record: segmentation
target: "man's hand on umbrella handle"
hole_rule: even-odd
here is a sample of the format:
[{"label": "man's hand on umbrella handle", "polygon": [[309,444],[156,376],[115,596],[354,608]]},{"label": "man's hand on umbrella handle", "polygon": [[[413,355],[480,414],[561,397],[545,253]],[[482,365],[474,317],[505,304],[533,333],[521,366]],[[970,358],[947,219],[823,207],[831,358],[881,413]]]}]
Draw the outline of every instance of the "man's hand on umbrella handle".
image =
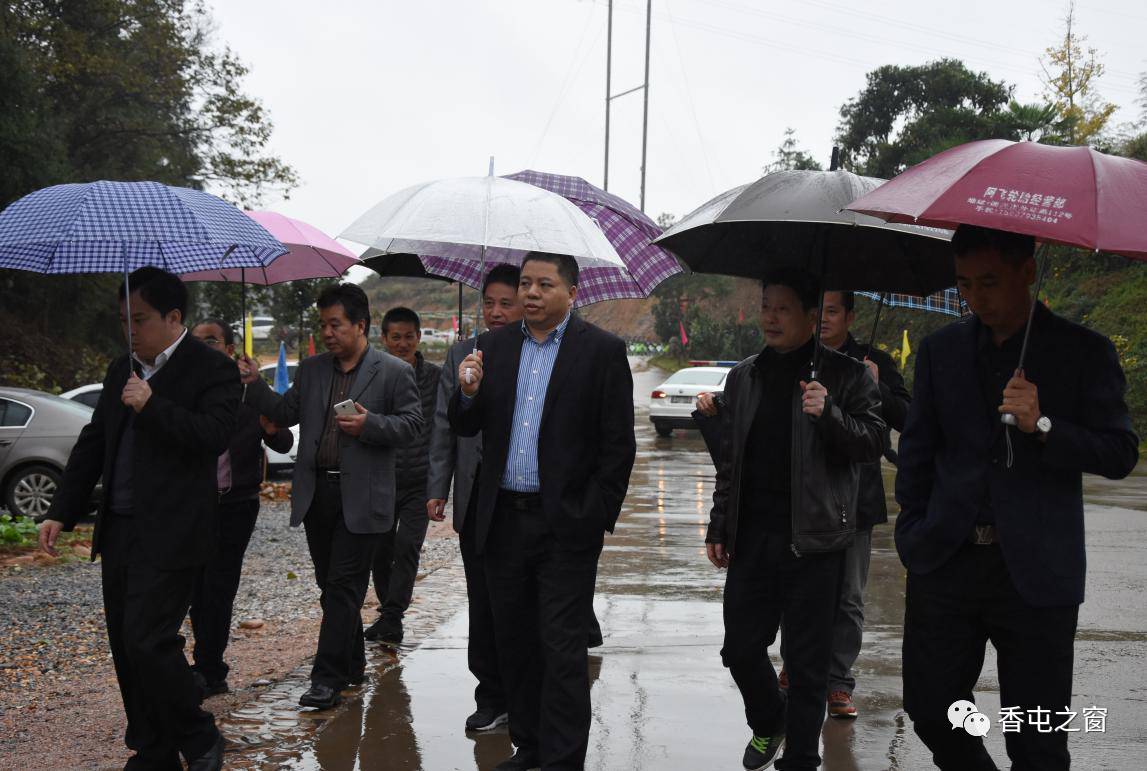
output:
[{"label": "man's hand on umbrella handle", "polygon": [[709,560],[715,567],[720,569],[727,568],[729,564],[729,557],[724,544],[706,543],[706,553]]},{"label": "man's hand on umbrella handle", "polygon": [[821,382],[817,381],[806,382],[801,380],[800,385],[803,391],[802,400],[802,411],[806,414],[818,418],[822,415],[828,395],[827,389]]},{"label": "man's hand on umbrella handle", "polygon": [[1024,433],[1032,433],[1036,431],[1036,423],[1041,415],[1038,396],[1038,389],[1035,384],[1027,380],[1022,370],[1018,369],[1008,382],[1003,392],[1003,402],[997,410],[1001,413],[1007,413],[1015,416],[1017,427]]},{"label": "man's hand on umbrella handle", "polygon": [[713,394],[708,392],[704,392],[697,395],[697,409],[702,414],[709,417],[713,417],[717,415],[718,410],[716,402]]},{"label": "man's hand on umbrella handle", "polygon": [[245,385],[250,385],[259,379],[259,365],[258,361],[244,354],[237,359],[237,363],[240,373],[241,382]]},{"label": "man's hand on umbrella handle", "polygon": [[459,366],[459,381],[462,393],[468,397],[472,397],[478,392],[483,376],[483,351],[477,351],[466,356]]},{"label": "man's hand on umbrella handle", "polygon": [[870,359],[866,358],[862,361],[867,370],[869,375],[876,384],[879,384],[879,370],[877,364]]},{"label": "man's hand on umbrella handle", "polygon": [[443,499],[431,499],[427,501],[427,511],[429,519],[436,522],[444,521],[445,517],[445,507],[446,501]]},{"label": "man's hand on umbrella handle", "polygon": [[152,391],[147,381],[141,378],[133,372],[128,379],[121,394],[121,401],[127,406],[131,407],[136,413],[140,413],[152,395]]},{"label": "man's hand on umbrella handle", "polygon": [[57,557],[58,553],[55,547],[59,534],[62,532],[64,525],[62,522],[49,519],[40,523],[38,529],[38,539],[41,550],[53,557]]}]

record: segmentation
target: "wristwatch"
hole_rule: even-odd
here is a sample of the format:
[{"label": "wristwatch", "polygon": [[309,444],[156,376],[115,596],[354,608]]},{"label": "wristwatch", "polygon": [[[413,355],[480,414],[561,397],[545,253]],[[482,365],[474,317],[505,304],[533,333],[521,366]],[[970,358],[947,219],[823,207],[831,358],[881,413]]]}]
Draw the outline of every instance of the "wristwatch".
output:
[{"label": "wristwatch", "polygon": [[1036,428],[1039,433],[1045,436],[1049,434],[1052,428],[1052,423],[1049,417],[1042,415],[1036,420]]}]

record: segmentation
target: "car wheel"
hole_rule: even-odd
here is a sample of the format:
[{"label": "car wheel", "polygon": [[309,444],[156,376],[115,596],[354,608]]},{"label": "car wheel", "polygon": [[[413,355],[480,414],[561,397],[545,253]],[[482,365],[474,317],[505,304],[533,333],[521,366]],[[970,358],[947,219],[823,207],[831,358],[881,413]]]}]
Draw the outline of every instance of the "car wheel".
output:
[{"label": "car wheel", "polygon": [[672,427],[662,422],[655,422],[654,425],[656,433],[662,437],[669,437],[672,435],[673,431]]},{"label": "car wheel", "polygon": [[47,513],[60,483],[60,473],[52,467],[41,465],[31,465],[17,471],[11,478],[5,492],[5,502],[10,512],[14,515],[36,518]]}]

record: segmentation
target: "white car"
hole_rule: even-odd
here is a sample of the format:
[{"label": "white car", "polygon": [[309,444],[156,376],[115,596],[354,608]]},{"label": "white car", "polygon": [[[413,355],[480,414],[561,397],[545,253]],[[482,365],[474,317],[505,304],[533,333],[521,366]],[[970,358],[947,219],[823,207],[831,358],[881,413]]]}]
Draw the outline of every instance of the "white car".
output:
[{"label": "white car", "polygon": [[696,396],[702,392],[721,393],[729,371],[729,367],[709,366],[683,368],[675,373],[653,391],[650,398],[650,418],[659,436],[668,437],[675,428],[692,429],[696,428],[691,414],[696,408]]}]

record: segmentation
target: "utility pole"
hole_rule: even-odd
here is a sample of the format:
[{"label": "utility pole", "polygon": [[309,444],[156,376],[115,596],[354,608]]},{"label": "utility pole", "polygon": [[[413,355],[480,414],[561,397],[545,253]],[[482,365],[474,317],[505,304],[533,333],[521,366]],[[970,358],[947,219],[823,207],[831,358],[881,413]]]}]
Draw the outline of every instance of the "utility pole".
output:
[{"label": "utility pole", "polygon": [[609,166],[610,132],[611,95],[611,63],[612,39],[613,0],[609,0],[608,5],[607,28],[607,44],[605,118],[604,166],[603,181],[603,189],[608,191]]},{"label": "utility pole", "polygon": [[611,94],[611,65],[613,1],[609,0],[608,7],[605,118],[605,138],[603,188],[608,191],[610,134],[610,114],[612,100],[622,97],[640,90],[644,92],[642,142],[640,199],[640,208],[644,212],[645,202],[647,151],[648,117],[649,101],[648,97],[650,62],[651,22],[652,0],[647,0],[647,7],[644,74],[644,84],[616,94]]}]

